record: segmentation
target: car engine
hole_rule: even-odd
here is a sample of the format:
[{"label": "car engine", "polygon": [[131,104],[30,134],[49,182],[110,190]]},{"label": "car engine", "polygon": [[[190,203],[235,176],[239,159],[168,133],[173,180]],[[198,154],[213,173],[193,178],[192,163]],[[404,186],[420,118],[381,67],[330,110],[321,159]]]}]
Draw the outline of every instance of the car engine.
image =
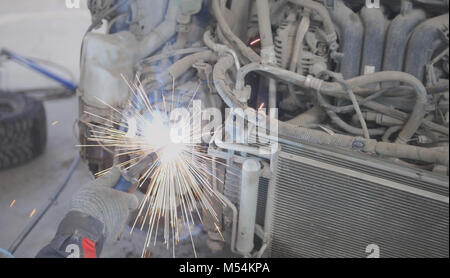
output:
[{"label": "car engine", "polygon": [[[206,165],[218,178],[211,181],[211,186],[225,203],[213,203],[219,225],[208,215],[204,214],[203,227],[208,233],[208,246],[215,251],[227,248],[242,257],[448,257],[449,119],[449,17],[447,0],[392,0],[388,1],[328,0],[90,0],[88,4],[92,17],[92,24],[84,37],[82,46],[78,128],[81,154],[94,174],[117,164],[115,145],[99,146],[90,139],[92,126],[108,122],[114,110],[123,111],[133,96],[125,79],[141,85],[154,107],[200,100],[202,109],[215,108],[222,112],[224,132],[204,144],[213,162]],[[239,121],[246,117],[242,111],[250,111],[258,120]],[[94,31],[103,23],[106,33]]]}]

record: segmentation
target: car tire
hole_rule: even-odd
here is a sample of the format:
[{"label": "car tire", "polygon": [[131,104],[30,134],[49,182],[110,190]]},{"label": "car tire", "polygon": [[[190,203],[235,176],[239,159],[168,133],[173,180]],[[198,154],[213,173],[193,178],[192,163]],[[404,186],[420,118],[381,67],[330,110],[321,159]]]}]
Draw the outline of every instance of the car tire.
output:
[{"label": "car tire", "polygon": [[0,92],[0,170],[3,170],[21,165],[40,155],[44,151],[47,139],[46,113],[42,102],[22,94]]}]

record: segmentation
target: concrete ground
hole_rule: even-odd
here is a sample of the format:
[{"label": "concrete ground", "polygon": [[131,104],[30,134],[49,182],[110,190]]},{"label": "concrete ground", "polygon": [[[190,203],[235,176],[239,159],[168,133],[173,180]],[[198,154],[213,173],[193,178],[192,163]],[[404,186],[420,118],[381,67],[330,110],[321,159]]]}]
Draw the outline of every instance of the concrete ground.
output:
[{"label": "concrete ground", "polygon": [[[54,191],[65,176],[77,151],[77,142],[73,132],[73,124],[78,115],[76,97],[45,101],[48,129],[48,141],[45,153],[25,165],[10,170],[0,171],[0,247],[6,250],[31,219],[30,215],[34,209],[38,210]],[[6,48],[26,56],[38,57],[66,66],[74,75],[77,81],[79,74],[78,64],[82,36],[90,23],[90,14],[82,0],[80,9],[68,9],[63,0],[42,0],[38,1],[20,0],[1,0],[0,5],[0,48]],[[55,203],[14,254],[17,257],[34,257],[39,250],[51,240],[60,221],[68,211],[70,198],[82,185],[93,178],[84,162],[77,167],[70,181]],[[54,86],[54,83],[37,74],[10,62],[0,64],[0,90],[16,90],[30,88]],[[145,232],[137,231],[130,235],[128,226],[119,240],[105,246],[101,257],[140,257],[145,237]],[[213,254],[206,246],[206,234],[198,226],[195,238],[198,257],[232,256],[229,252]],[[180,242],[176,249],[176,257],[194,257],[190,240],[186,239]],[[160,243],[152,249],[151,257],[172,257],[172,251]],[[14,205],[9,207],[14,199]]]}]

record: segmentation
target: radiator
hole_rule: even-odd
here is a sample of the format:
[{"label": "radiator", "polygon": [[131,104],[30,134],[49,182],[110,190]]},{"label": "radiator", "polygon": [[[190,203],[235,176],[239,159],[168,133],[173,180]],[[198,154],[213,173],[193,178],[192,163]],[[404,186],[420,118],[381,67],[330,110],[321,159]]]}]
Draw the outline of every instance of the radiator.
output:
[{"label": "radiator", "polygon": [[[287,141],[282,143],[273,180],[275,186],[271,228],[272,241],[265,255],[273,257],[365,257],[369,256],[392,257],[449,257],[449,234],[448,177],[408,168],[364,155],[300,144]],[[267,195],[267,181],[261,180],[259,191],[260,198]],[[264,200],[259,200],[259,215],[263,210]]]}]

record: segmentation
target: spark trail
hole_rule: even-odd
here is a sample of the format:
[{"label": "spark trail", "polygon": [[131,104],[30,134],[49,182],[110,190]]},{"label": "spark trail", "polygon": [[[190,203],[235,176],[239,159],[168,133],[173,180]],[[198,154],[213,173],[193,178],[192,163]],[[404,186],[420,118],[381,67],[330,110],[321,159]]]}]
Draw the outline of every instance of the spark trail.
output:
[{"label": "spark trail", "polygon": [[[212,171],[211,166],[213,158],[207,155],[206,146],[200,143],[191,143],[196,141],[197,137],[204,135],[198,130],[191,129],[180,138],[173,140],[171,133],[173,127],[182,128],[192,125],[194,118],[201,116],[190,113],[190,117],[175,121],[169,115],[174,106],[175,86],[173,86],[170,101],[172,105],[168,105],[163,91],[160,95],[163,101],[155,104],[151,102],[142,85],[139,81],[133,83],[126,81],[133,95],[126,108],[120,111],[99,99],[103,103],[109,107],[113,113],[112,117],[104,117],[85,111],[90,116],[96,118],[98,122],[83,122],[90,127],[91,133],[88,139],[94,145],[83,145],[87,147],[98,146],[105,148],[114,147],[116,165],[123,170],[127,170],[148,155],[158,150],[158,157],[140,174],[138,187],[148,184],[147,191],[138,208],[138,213],[132,227],[131,232],[137,227],[143,229],[146,223],[148,227],[146,239],[142,252],[143,257],[150,253],[150,243],[156,244],[159,225],[163,225],[164,235],[164,241],[168,249],[171,244],[175,255],[175,246],[180,238],[180,231],[183,226],[187,227],[192,244],[194,255],[197,256],[192,232],[196,215],[202,223],[202,209],[213,216],[216,222],[214,226],[218,227],[218,218],[211,203],[217,201],[225,204],[212,188],[212,179],[223,183]],[[196,86],[187,106],[191,104],[200,86]],[[111,170],[106,169],[96,174],[101,175]],[[222,163],[214,159],[214,163]]]}]

